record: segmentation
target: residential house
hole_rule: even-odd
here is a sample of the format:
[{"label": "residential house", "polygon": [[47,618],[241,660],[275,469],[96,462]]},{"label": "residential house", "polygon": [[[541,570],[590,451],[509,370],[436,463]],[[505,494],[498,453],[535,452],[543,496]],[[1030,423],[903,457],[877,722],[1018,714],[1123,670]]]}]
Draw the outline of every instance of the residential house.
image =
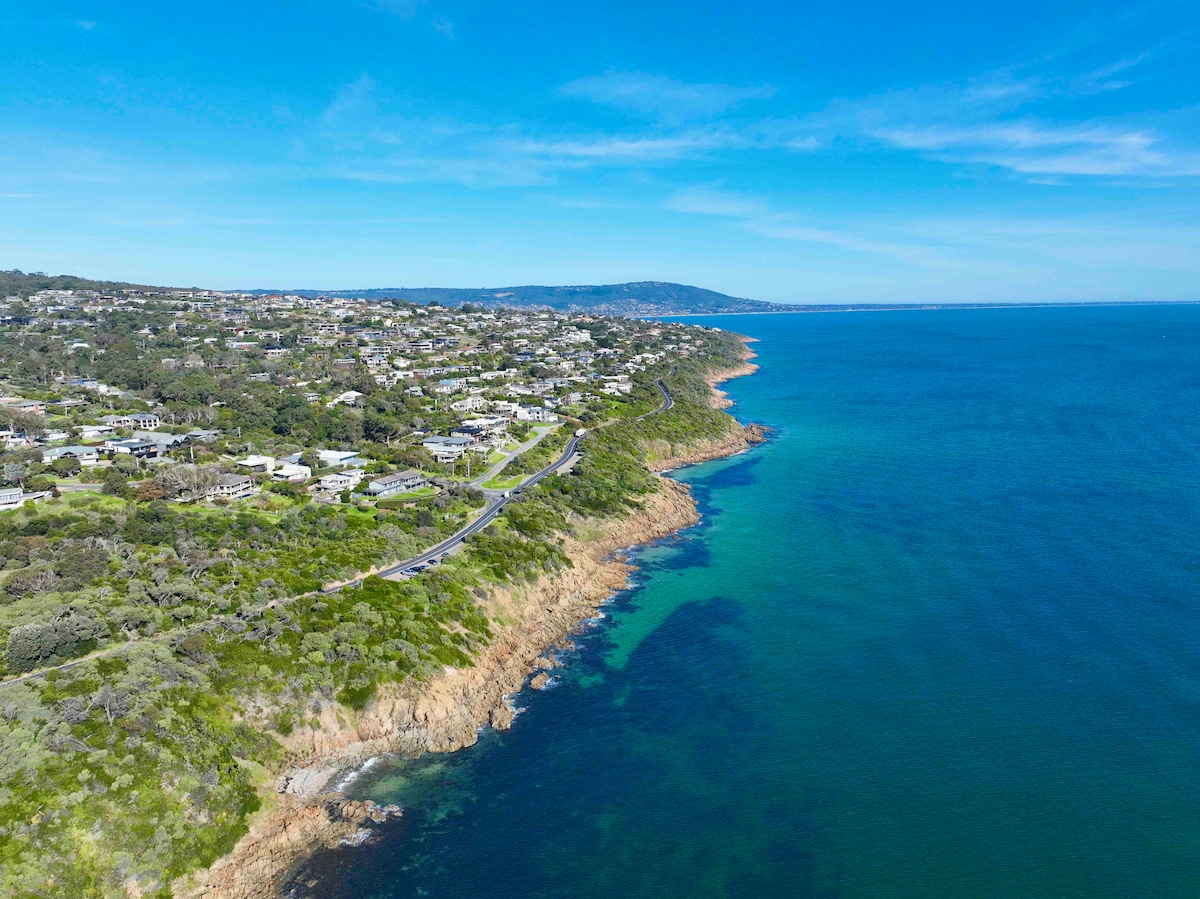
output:
[{"label": "residential house", "polygon": [[414,470],[408,470],[376,478],[370,481],[365,491],[367,495],[377,498],[383,498],[414,489],[424,484],[424,478],[420,473]]},{"label": "residential house", "polygon": [[190,441],[188,436],[155,431],[136,431],[132,432],[134,438],[158,444],[163,454]]},{"label": "residential house", "polygon": [[44,415],[46,410],[46,404],[41,401],[25,399],[20,397],[4,397],[0,399],[0,405],[17,412],[38,415]]},{"label": "residential house", "polygon": [[235,462],[236,465],[247,470],[252,473],[259,474],[269,474],[273,472],[276,460],[272,457],[260,455],[251,455],[246,458]]},{"label": "residential house", "polygon": [[30,493],[24,493],[20,487],[14,488],[0,488],[0,511],[12,510],[29,500],[37,501],[50,496],[50,492],[46,491]]},{"label": "residential house", "polygon": [[312,475],[312,471],[310,467],[305,465],[282,462],[277,465],[272,473],[274,479],[288,481],[294,483],[302,483],[310,479]]},{"label": "residential house", "polygon": [[337,405],[342,404],[352,406],[357,406],[364,395],[360,392],[352,390],[344,392],[325,404],[327,408],[332,408]]},{"label": "residential house", "polygon": [[250,477],[246,475],[230,474],[222,474],[216,484],[203,495],[205,499],[215,499],[219,498],[232,499],[247,497],[253,495],[256,491]]},{"label": "residential house", "polygon": [[91,466],[97,464],[99,457],[98,451],[93,447],[74,445],[44,450],[42,460],[44,465],[49,465],[60,458],[76,458],[82,466]]},{"label": "residential house", "polygon": [[348,469],[343,471],[332,473],[319,478],[317,486],[320,491],[329,492],[339,492],[346,489],[352,489],[358,485],[366,475],[362,469]]},{"label": "residential house", "polygon": [[[358,453],[353,451],[336,451],[323,449],[317,451],[321,467],[344,467],[350,465],[358,464],[361,460]],[[301,464],[301,453],[295,453],[283,458],[283,462],[295,464]]]},{"label": "residential house", "polygon": [[457,438],[469,438],[474,445],[488,443],[497,447],[502,446],[506,438],[506,430],[493,427],[489,420],[468,421],[454,427],[450,430],[450,436]]},{"label": "residential house", "polygon": [[421,445],[434,457],[435,461],[442,463],[457,461],[477,441],[468,437],[453,437],[431,436],[424,439]]},{"label": "residential house", "polygon": [[103,448],[107,451],[117,454],[128,454],[140,459],[156,459],[162,454],[159,445],[153,442],[141,440],[134,438],[125,438],[123,439],[109,439],[104,442]]},{"label": "residential house", "polygon": [[518,421],[537,422],[541,423],[554,422],[558,421],[558,415],[545,407],[520,406],[516,411],[515,416]]},{"label": "residential house", "polygon": [[484,409],[488,403],[480,396],[470,396],[463,399],[450,403],[451,410],[459,412],[478,411]]},{"label": "residential house", "polygon": [[131,429],[138,428],[146,430],[156,430],[160,424],[160,418],[154,413],[136,413],[131,415],[112,415],[101,417],[100,422],[112,428],[126,428]]}]

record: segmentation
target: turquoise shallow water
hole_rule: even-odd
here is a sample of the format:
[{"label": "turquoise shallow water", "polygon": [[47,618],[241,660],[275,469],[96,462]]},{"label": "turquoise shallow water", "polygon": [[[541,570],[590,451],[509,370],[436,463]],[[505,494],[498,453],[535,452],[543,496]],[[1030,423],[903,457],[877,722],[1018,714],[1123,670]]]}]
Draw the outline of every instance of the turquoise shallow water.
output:
[{"label": "turquoise shallow water", "polygon": [[320,853],[295,880],[294,895],[320,897],[1114,897],[1200,894],[1200,306],[767,316],[711,319],[711,323],[758,337],[761,374],[727,384],[739,416],[775,427],[772,442],[739,457],[686,470],[705,517],[700,527],[638,553],[638,583],[607,608],[608,618],[586,631],[555,689],[522,693],[516,726],[464,752],[374,769],[355,786],[361,795],[405,804],[407,812],[378,845]]}]

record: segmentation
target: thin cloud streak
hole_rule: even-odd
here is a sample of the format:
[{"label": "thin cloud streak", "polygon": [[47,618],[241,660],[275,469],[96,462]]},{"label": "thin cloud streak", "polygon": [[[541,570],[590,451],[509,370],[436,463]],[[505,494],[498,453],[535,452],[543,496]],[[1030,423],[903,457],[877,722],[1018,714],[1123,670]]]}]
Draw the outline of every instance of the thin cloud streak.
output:
[{"label": "thin cloud streak", "polygon": [[592,139],[573,139],[542,141],[529,140],[506,143],[502,147],[516,154],[540,157],[561,157],[599,162],[649,162],[672,161],[703,155],[719,149],[748,146],[745,136],[729,131],[682,132],[669,136],[623,137],[603,137]]},{"label": "thin cloud streak", "polygon": [[1152,131],[1123,129],[1106,125],[1046,126],[1036,122],[1023,121],[961,127],[934,125],[873,129],[872,136],[899,148],[942,152],[946,161],[971,162],[1003,167],[1029,175],[1139,176],[1152,177],[1188,176],[1200,174],[1200,158],[1193,154],[1180,154],[1161,149],[1164,140]]},{"label": "thin cloud streak", "polygon": [[881,255],[908,263],[929,267],[945,267],[952,262],[932,247],[876,240],[857,233],[811,226],[794,213],[778,211],[758,199],[738,194],[701,188],[681,192],[668,199],[666,207],[677,212],[733,219],[744,230],[772,239],[826,245],[853,252]]},{"label": "thin cloud streak", "polygon": [[810,117],[806,125],[819,134],[866,138],[897,149],[919,152],[951,165],[990,165],[1028,176],[1165,178],[1200,175],[1200,155],[1190,149],[1175,149],[1166,137],[1153,129],[1112,120],[1090,120],[1048,123],[1031,115],[1027,108],[1047,99],[1069,100],[1123,88],[1128,82],[1114,80],[1114,76],[1130,70],[1153,56],[1146,52],[1075,77],[1015,77],[1012,69],[999,70],[964,84],[928,86],[833,104],[824,112]]},{"label": "thin cloud streak", "polygon": [[715,83],[687,83],[663,76],[618,72],[578,79],[558,88],[559,95],[658,116],[658,126],[626,133],[599,132],[554,136],[521,134],[516,123],[502,128],[451,121],[423,122],[379,115],[375,81],[366,73],[343,87],[318,119],[319,128],[344,152],[355,151],[361,158],[343,160],[334,170],[359,179],[456,181],[474,187],[547,183],[556,173],[599,167],[636,168],[715,159],[753,151],[816,152],[840,142],[858,140],[862,151],[874,145],[921,154],[927,158],[957,167],[984,166],[1005,169],[1033,183],[1057,184],[1071,178],[1155,179],[1200,176],[1200,153],[1175,147],[1156,129],[1113,121],[1046,122],[1031,114],[1037,103],[1121,89],[1118,78],[1151,57],[1151,53],[1128,57],[1077,76],[1046,77],[1009,67],[959,84],[930,85],[830,104],[824,111],[796,119],[764,119],[736,125],[724,121],[706,126],[685,125],[688,118],[717,115],[751,99],[766,100],[776,93],[770,86],[738,87]]},{"label": "thin cloud streak", "polygon": [[739,229],[773,240],[795,242],[890,258],[924,271],[932,279],[966,271],[979,278],[988,273],[1007,283],[1021,271],[1033,279],[1062,279],[1103,278],[1106,273],[1143,272],[1152,277],[1162,272],[1189,278],[1200,275],[1200,228],[1186,215],[1176,222],[1171,215],[1135,218],[1125,217],[992,218],[979,216],[939,218],[861,218],[849,228],[816,227],[794,212],[781,211],[755,197],[705,188],[696,188],[673,195],[665,205],[675,212],[729,219]]},{"label": "thin cloud streak", "polygon": [[368,106],[376,86],[375,80],[365,72],[360,77],[341,88],[335,98],[320,114],[318,122],[322,128],[329,129],[344,124],[343,120],[348,116],[356,115],[361,116]]},{"label": "thin cloud streak", "polygon": [[409,20],[413,19],[420,8],[426,4],[427,0],[376,0],[370,6],[379,11],[393,14],[402,19]]},{"label": "thin cloud streak", "polygon": [[586,100],[630,113],[652,114],[662,121],[680,123],[690,119],[709,117],[722,113],[747,101],[771,98],[777,91],[770,85],[739,87],[718,83],[688,83],[664,76],[643,73],[610,71],[603,75],[584,77],[563,85],[558,92],[561,97]]}]

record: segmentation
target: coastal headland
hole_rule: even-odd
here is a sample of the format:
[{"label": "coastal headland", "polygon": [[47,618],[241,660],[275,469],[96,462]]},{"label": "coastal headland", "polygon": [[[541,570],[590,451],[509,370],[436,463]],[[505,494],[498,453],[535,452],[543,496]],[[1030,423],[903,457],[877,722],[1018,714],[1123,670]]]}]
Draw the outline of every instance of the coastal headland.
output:
[{"label": "coastal headland", "polygon": [[[572,566],[540,577],[532,584],[492,588],[487,604],[494,637],[475,656],[470,667],[445,666],[432,678],[382,686],[371,704],[359,712],[330,701],[320,708],[320,727],[298,730],[284,740],[289,764],[262,789],[263,805],[234,849],[204,871],[175,882],[174,895],[188,899],[264,899],[275,896],[287,872],[314,850],[368,837],[372,825],[402,812],[344,798],[345,778],[382,754],[413,757],[430,752],[452,752],[474,744],[482,727],[509,728],[515,715],[511,700],[530,678],[557,664],[551,650],[569,648],[571,633],[616,591],[625,587],[631,568],[620,551],[668,536],[699,521],[696,504],[685,484],[659,476],[655,489],[624,517],[577,522],[562,546]],[[763,427],[730,421],[724,433],[654,446],[645,467],[659,473],[741,452],[766,439]],[[716,385],[758,371],[745,338],[740,363],[706,375],[707,403],[714,410],[733,405]]]}]

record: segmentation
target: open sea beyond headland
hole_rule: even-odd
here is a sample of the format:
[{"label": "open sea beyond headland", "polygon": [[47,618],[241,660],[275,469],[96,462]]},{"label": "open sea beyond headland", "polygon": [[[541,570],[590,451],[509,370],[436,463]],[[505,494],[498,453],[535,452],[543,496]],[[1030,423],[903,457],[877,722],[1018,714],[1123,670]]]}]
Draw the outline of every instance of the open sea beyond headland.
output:
[{"label": "open sea beyond headland", "polygon": [[756,337],[761,373],[726,384],[739,417],[774,427],[772,441],[746,454],[679,472],[699,500],[704,522],[674,539],[638,551],[636,580],[582,636],[551,689],[521,693],[515,726],[459,753],[377,765],[354,782],[354,794],[406,807],[377,845],[319,852],[292,885],[296,896],[539,899],[854,897],[1200,897],[1200,306],[1136,306],[691,318]]}]

